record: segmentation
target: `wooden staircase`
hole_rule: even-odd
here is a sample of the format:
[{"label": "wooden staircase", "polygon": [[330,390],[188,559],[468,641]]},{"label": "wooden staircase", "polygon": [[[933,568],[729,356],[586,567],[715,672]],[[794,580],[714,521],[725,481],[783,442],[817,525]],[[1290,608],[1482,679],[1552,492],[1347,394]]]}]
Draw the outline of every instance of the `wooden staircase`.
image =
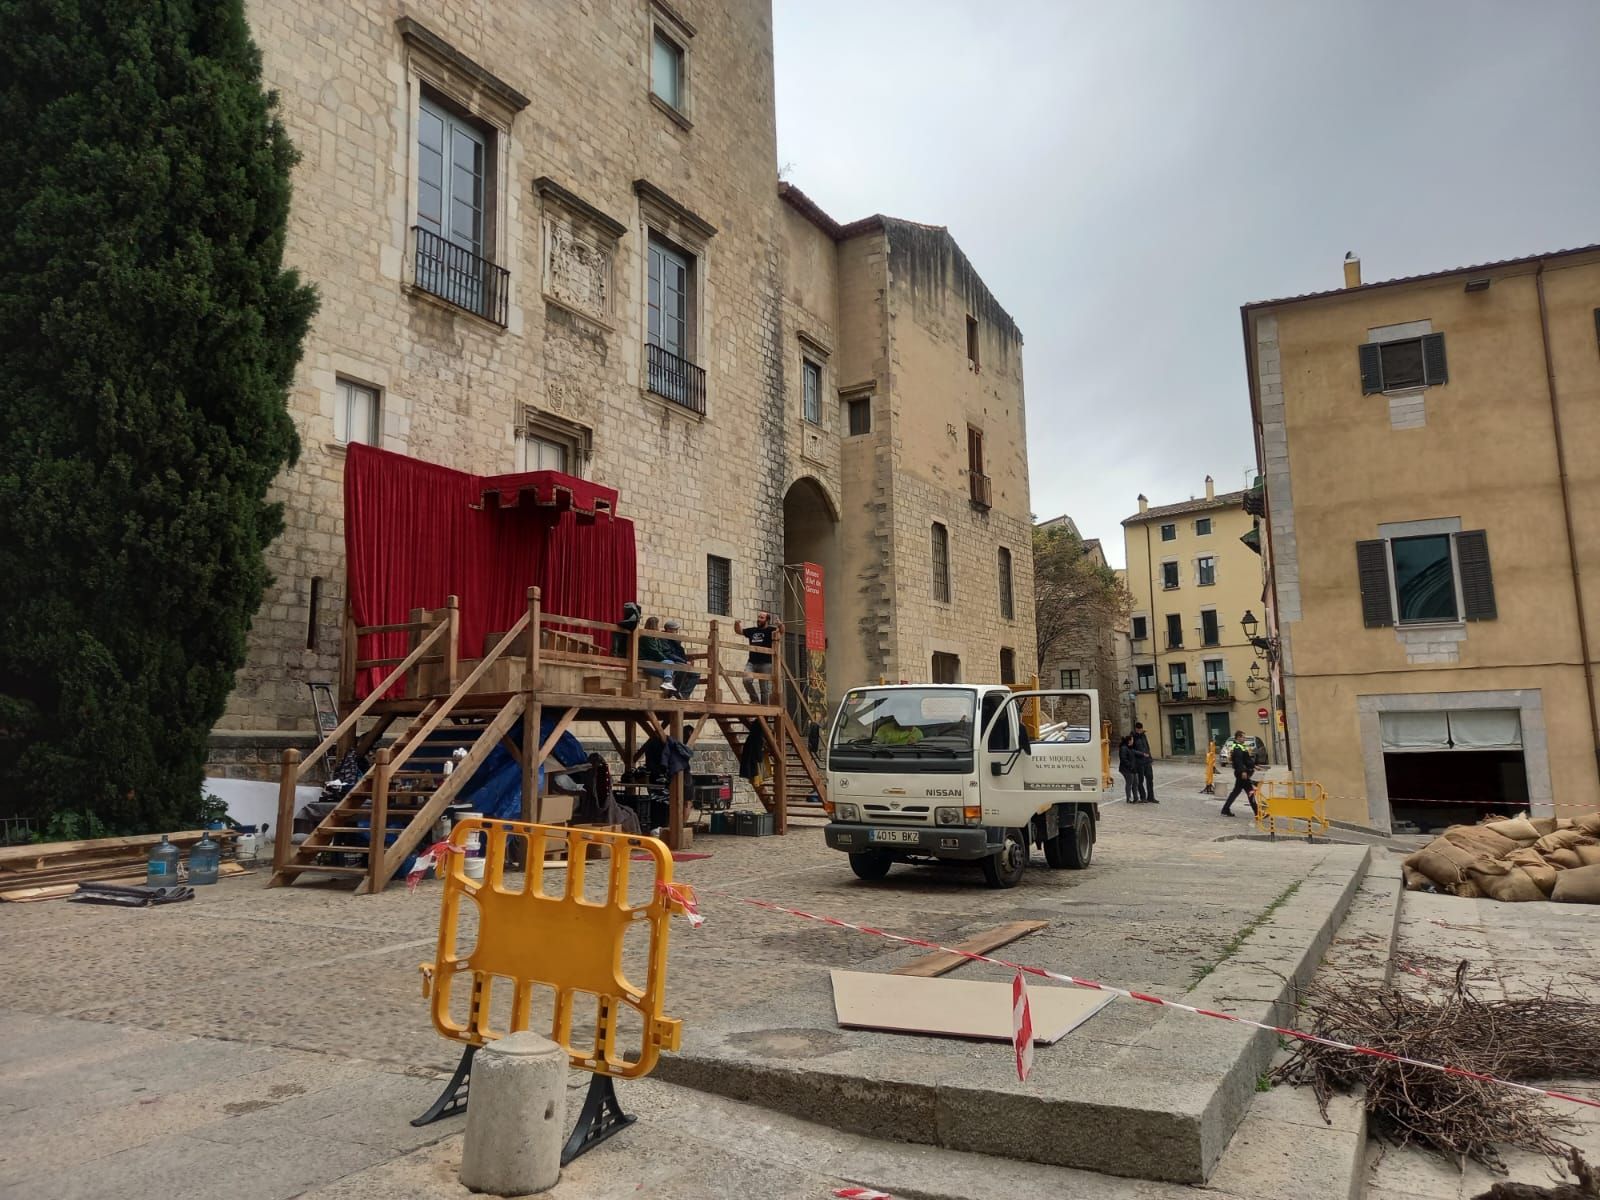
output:
[{"label": "wooden staircase", "polygon": [[827,796],[825,775],[809,752],[806,742],[785,711],[781,719],[788,726],[784,740],[784,757],[781,764],[776,763],[769,749],[767,763],[769,774],[758,794],[769,811],[775,811],[778,804],[776,773],[781,770],[785,777],[784,798],[785,824],[798,820],[828,820],[823,804]]},{"label": "wooden staircase", "polygon": [[[513,693],[498,710],[462,704],[485,674],[537,616],[533,605],[446,698],[431,700],[409,720],[394,742],[373,752],[373,765],[300,844],[293,844],[281,818],[271,886],[285,886],[305,874],[343,876],[357,881],[356,894],[381,891],[410,855],[426,845],[434,825],[492,751],[523,717],[529,700],[526,692]],[[416,624],[414,648],[302,763],[296,750],[285,751],[280,796],[280,812],[293,811],[294,787],[329,747],[353,737],[357,723],[394,684],[421,661],[445,662],[447,677],[454,683],[457,609],[453,596],[447,605]],[[355,746],[364,753],[385,733],[389,720],[381,719]],[[445,646],[441,654],[427,655],[434,645]],[[445,761],[455,762],[452,772],[445,774]],[[468,753],[456,761],[455,751],[465,748]]]},{"label": "wooden staircase", "polygon": [[[755,790],[765,809],[774,815],[777,830],[783,832],[793,820],[827,819],[823,803],[827,797],[826,776],[807,749],[806,743],[787,711],[780,711],[776,728],[764,718],[757,719],[766,731],[766,750],[763,780]],[[716,722],[735,757],[740,759],[745,741],[751,734],[748,723],[731,718],[721,718]],[[774,750],[775,742],[781,742],[783,754],[780,763]]]},{"label": "wooden staircase", "polygon": [[[358,880],[357,895],[381,890],[411,855],[431,842],[431,830],[482,762],[521,717],[526,699],[519,693],[486,722],[481,714],[455,715],[436,723],[428,708],[411,721],[393,744],[376,750],[374,764],[276,870],[271,883],[276,887],[304,874],[347,876]],[[455,759],[457,749],[468,751],[463,759]]]}]

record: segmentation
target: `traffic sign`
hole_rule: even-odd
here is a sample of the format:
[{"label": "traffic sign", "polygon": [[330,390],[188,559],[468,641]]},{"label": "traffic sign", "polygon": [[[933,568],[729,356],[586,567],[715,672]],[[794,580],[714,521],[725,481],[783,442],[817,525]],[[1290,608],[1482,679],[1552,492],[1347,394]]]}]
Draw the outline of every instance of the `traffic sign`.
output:
[{"label": "traffic sign", "polygon": [[1269,716],[1269,710],[1265,707],[1259,707],[1257,711],[1258,718],[1264,719]]}]

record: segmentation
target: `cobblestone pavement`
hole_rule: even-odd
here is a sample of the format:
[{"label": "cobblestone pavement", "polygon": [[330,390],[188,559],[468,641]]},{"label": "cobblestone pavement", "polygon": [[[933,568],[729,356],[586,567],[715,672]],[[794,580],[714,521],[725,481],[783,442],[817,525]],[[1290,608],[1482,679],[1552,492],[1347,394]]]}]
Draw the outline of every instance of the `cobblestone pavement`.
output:
[{"label": "cobblestone pavement", "polygon": [[[0,1194],[27,1196],[291,1196],[369,1171],[454,1133],[447,1125],[413,1131],[403,1119],[425,1106],[456,1054],[428,1025],[417,964],[434,956],[438,884],[362,898],[315,885],[268,891],[264,871],[202,890],[193,903],[140,911],[55,903],[0,906],[9,963],[0,1027]],[[1015,890],[989,891],[971,870],[899,867],[881,884],[862,884],[813,827],[779,838],[703,838],[695,846],[710,857],[679,863],[677,876],[705,889],[706,927],[674,926],[667,1010],[692,1025],[731,1003],[771,1003],[776,1027],[795,988],[825,986],[825,966],[893,965],[916,952],[743,906],[714,892],[766,898],[932,938],[955,939],[1011,919],[1038,918],[1050,926],[1009,948],[1019,959],[1143,989],[1180,993],[1228,952],[1229,943],[1323,854],[1319,847],[1212,840],[1248,824],[1218,819],[1216,799],[1199,796],[1201,768],[1157,765],[1158,805],[1129,806],[1108,795],[1094,863],[1088,871],[1049,871],[1039,859]],[[1132,1005],[1108,1008],[1096,1021],[1140,1023]],[[794,1194],[811,1194],[816,1179],[795,1167]]]}]

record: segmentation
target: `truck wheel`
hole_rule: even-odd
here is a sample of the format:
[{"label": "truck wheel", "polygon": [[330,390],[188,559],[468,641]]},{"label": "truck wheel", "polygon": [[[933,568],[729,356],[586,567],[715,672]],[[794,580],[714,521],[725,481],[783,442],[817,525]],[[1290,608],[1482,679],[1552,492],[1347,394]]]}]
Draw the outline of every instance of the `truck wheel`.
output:
[{"label": "truck wheel", "polygon": [[889,872],[893,861],[889,854],[880,850],[861,851],[848,854],[851,867],[857,878],[868,881],[882,880]]},{"label": "truck wheel", "polygon": [[[1071,869],[1083,869],[1089,866],[1092,858],[1095,834],[1093,821],[1085,810],[1079,809],[1074,812],[1070,825],[1063,825],[1056,841],[1061,848],[1056,852],[1062,859],[1061,865]],[[1047,857],[1050,848],[1047,844]]]},{"label": "truck wheel", "polygon": [[1028,858],[1027,845],[1023,831],[1009,828],[1005,833],[1004,843],[996,853],[982,860],[981,865],[985,882],[990,888],[1003,889],[1014,887],[1021,880]]}]

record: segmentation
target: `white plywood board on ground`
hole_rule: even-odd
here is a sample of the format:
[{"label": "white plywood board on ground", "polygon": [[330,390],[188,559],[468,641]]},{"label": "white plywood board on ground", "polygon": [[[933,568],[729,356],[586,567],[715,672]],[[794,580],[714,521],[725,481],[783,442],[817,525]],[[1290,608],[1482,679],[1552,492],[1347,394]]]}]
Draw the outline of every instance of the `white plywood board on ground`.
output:
[{"label": "white plywood board on ground", "polygon": [[[1003,1041],[1012,1041],[1012,984],[943,978],[925,978],[833,970],[831,976],[837,1022],[843,1027]],[[1035,1044],[1052,1045],[1112,1001],[1113,995],[1088,989],[1030,985],[1028,993]]]}]

